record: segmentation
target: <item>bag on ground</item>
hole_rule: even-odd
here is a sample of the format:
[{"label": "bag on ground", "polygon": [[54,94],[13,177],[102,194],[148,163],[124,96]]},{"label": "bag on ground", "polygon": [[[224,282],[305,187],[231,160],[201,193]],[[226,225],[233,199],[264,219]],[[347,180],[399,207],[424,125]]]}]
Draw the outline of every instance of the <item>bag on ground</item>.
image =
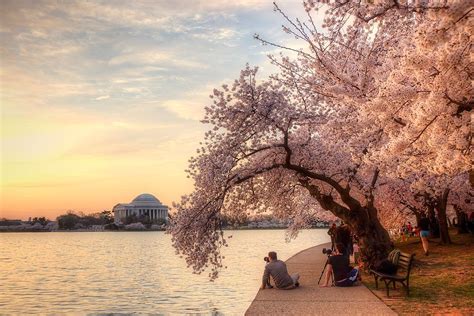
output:
[{"label": "bag on ground", "polygon": [[352,269],[349,273],[347,277],[347,278],[337,281],[335,281],[335,285],[339,287],[346,287],[351,286],[357,281],[358,273],[359,273],[358,269]]}]

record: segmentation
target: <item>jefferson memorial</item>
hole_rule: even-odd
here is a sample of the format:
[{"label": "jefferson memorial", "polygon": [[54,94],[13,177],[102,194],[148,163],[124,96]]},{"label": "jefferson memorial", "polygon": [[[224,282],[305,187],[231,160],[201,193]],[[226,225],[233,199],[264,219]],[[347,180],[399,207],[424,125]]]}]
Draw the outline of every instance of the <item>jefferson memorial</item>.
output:
[{"label": "jefferson memorial", "polygon": [[148,216],[152,221],[160,219],[168,220],[168,206],[164,205],[154,196],[150,194],[145,193],[139,195],[131,202],[129,204],[121,203],[118,204],[113,207],[114,219],[116,223],[122,222],[125,218],[129,216],[134,215],[138,217],[143,216]]}]

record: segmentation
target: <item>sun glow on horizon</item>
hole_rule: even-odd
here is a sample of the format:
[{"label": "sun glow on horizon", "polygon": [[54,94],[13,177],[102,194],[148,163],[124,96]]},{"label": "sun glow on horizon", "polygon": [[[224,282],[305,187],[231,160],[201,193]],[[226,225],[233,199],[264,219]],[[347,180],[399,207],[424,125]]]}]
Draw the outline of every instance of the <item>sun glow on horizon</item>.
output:
[{"label": "sun glow on horizon", "polygon": [[[235,1],[225,5],[216,1],[184,1],[148,3],[139,1],[130,2],[118,0],[111,3],[72,1],[65,2],[49,1],[22,2],[18,1],[2,1],[0,5],[1,61],[0,101],[1,111],[1,172],[0,217],[25,219],[36,216],[45,216],[52,219],[70,209],[87,213],[110,209],[117,203],[126,201],[143,192],[152,193],[168,206],[192,190],[192,182],[184,172],[207,128],[200,123],[213,88],[232,81],[247,62],[261,67],[263,75],[270,73],[272,68],[265,54],[276,52],[262,47],[253,38],[254,32],[283,41],[289,40],[280,28],[280,18],[272,11],[272,1],[258,0]],[[289,0],[281,3],[292,12],[305,12]]]}]

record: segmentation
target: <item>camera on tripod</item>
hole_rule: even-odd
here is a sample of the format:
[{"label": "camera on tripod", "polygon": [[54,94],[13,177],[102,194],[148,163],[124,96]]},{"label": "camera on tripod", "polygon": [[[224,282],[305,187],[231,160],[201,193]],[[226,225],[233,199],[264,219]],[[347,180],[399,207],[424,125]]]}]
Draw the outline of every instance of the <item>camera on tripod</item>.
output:
[{"label": "camera on tripod", "polygon": [[322,251],[322,253],[328,255],[326,256],[330,256],[332,254],[333,250],[329,248],[323,248]]}]

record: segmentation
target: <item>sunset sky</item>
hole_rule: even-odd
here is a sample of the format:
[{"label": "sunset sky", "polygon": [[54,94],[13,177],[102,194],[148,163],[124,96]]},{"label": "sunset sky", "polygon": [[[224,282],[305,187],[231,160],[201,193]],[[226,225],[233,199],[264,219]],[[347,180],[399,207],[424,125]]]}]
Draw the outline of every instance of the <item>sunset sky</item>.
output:
[{"label": "sunset sky", "polygon": [[[168,206],[193,189],[184,172],[188,158],[194,154],[206,128],[199,122],[213,88],[233,81],[247,62],[261,67],[262,77],[276,70],[268,62],[266,55],[275,52],[272,47],[260,45],[253,37],[254,32],[275,42],[293,45],[294,40],[281,31],[282,18],[272,10],[272,1],[260,0],[226,1],[209,0],[201,1],[178,0],[170,1],[0,1],[1,60],[1,200],[0,217],[27,219],[31,216],[46,216],[52,219],[69,209],[88,213],[112,208],[116,203],[129,202],[140,193],[152,193]],[[305,16],[300,1],[279,1],[280,6],[293,16]]]}]

